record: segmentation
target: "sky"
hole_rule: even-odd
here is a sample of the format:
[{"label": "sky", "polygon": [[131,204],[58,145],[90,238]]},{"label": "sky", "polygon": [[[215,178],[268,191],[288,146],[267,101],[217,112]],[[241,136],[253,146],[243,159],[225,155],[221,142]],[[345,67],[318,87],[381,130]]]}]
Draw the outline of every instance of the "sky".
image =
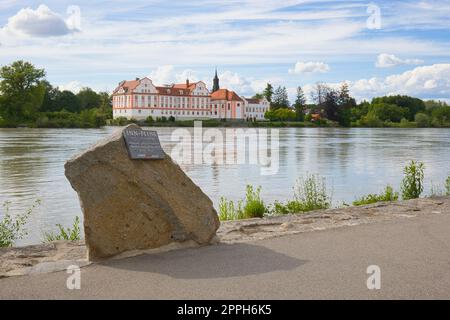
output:
[{"label": "sky", "polygon": [[263,90],[267,82],[286,87],[293,101],[297,86],[302,87],[308,98],[316,82],[323,82],[335,87],[347,81],[352,95],[360,101],[381,95],[406,94],[426,99],[450,100],[450,0],[422,1],[335,1],[291,0],[276,1],[258,0],[205,0],[201,1],[117,0],[44,0],[38,1],[0,0],[0,66],[20,59],[28,61],[47,71],[47,78],[53,85],[75,92],[86,85],[96,90],[111,92],[120,81],[148,76],[157,84],[202,80],[211,88],[214,71],[217,66],[221,87],[235,90],[239,95],[250,96]]}]

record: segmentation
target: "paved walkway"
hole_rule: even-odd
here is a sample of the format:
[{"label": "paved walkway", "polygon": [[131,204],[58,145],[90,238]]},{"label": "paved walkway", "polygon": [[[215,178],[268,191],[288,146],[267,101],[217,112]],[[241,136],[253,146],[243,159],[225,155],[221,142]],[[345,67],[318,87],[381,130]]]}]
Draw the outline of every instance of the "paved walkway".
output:
[{"label": "paved walkway", "polygon": [[[450,298],[450,213],[442,213],[399,220],[297,234],[247,243],[221,245],[150,255],[146,255],[89,266],[81,270],[81,290],[68,290],[66,286],[67,273],[63,272],[0,279],[0,298],[128,298],[151,299],[286,299],[317,298],[322,299],[335,298],[339,299],[356,298],[360,299],[401,298],[415,299]],[[378,265],[381,269],[381,290],[368,290],[366,284],[368,276],[366,270],[369,265]]]}]

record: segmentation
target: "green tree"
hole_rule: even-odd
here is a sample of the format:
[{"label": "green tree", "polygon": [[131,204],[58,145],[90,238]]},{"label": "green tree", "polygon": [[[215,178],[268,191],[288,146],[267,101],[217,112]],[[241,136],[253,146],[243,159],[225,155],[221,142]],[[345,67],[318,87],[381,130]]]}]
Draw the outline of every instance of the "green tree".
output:
[{"label": "green tree", "polygon": [[432,109],[431,113],[432,117],[432,122],[433,126],[441,126],[450,125],[450,106],[440,106],[442,107],[437,107],[433,109]]},{"label": "green tree", "polygon": [[58,106],[55,104],[56,98],[60,92],[58,88],[57,87],[53,87],[47,80],[43,80],[40,84],[44,86],[44,93],[43,102],[41,106],[40,111],[46,112],[59,111]]},{"label": "green tree", "polygon": [[417,113],[415,116],[415,122],[416,122],[418,127],[423,127],[421,128],[428,127],[429,127],[430,123],[430,119],[428,115],[424,113]]},{"label": "green tree", "polygon": [[301,87],[299,85],[297,88],[297,92],[296,99],[294,105],[295,110],[296,114],[296,117],[298,121],[304,121],[305,111],[306,103],[306,99],[304,95],[304,93]]},{"label": "green tree", "polygon": [[112,119],[113,117],[112,103],[112,99],[111,95],[107,92],[101,92],[99,93],[100,99],[100,104],[99,111],[105,115],[108,119]]},{"label": "green tree", "polygon": [[0,103],[0,113],[3,118],[14,121],[32,118],[41,106],[44,98],[45,90],[45,84],[40,81],[45,77],[45,70],[36,68],[30,62],[25,62],[20,60],[12,63],[11,65],[3,66],[0,70],[0,92],[1,96]]},{"label": "green tree", "polygon": [[95,92],[91,88],[85,87],[77,94],[77,98],[79,99],[80,105],[81,110],[96,108],[100,107],[102,101],[100,95]]},{"label": "green tree", "polygon": [[66,110],[73,113],[77,113],[81,111],[81,104],[79,98],[73,92],[66,90],[62,91],[60,91],[56,94],[54,105],[57,107],[53,110],[56,111]]},{"label": "green tree", "polygon": [[406,118],[408,114],[408,109],[400,107],[400,106],[394,104],[382,103],[372,103],[372,104],[369,108],[369,110],[373,112],[380,120],[385,121],[400,122],[402,118]]},{"label": "green tree", "polygon": [[286,87],[283,87],[279,86],[274,92],[273,96],[273,100],[271,104],[271,108],[275,110],[277,109],[284,108],[289,108],[290,104],[288,99],[288,95]]},{"label": "green tree", "polygon": [[409,121],[413,121],[416,113],[420,112],[424,112],[426,108],[424,102],[420,99],[407,96],[397,95],[395,96],[387,96],[375,98],[372,100],[372,104],[385,103],[398,106],[404,108],[408,110],[406,117]]},{"label": "green tree", "polygon": [[329,89],[325,95],[325,99],[323,103],[323,108],[325,112],[326,118],[333,121],[338,121],[338,115],[340,107],[339,102],[339,96],[337,92],[333,90]]},{"label": "green tree", "polygon": [[369,112],[358,121],[359,125],[369,127],[382,127],[383,125],[383,123],[373,111],[371,111]]},{"label": "green tree", "polygon": [[265,97],[263,93],[257,93],[251,98],[260,100],[263,99]]},{"label": "green tree", "polygon": [[272,99],[274,92],[273,86],[269,83],[267,83],[267,85],[263,92],[263,94],[270,103],[272,102]]}]

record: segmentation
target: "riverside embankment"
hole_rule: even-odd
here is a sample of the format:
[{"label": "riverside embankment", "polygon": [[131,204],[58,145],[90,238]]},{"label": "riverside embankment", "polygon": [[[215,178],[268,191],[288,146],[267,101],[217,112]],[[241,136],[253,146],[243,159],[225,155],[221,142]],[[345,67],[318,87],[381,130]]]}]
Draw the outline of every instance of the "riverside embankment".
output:
[{"label": "riverside embankment", "polygon": [[[217,234],[215,241],[216,246],[209,250],[221,250],[220,245],[237,245],[241,243],[256,243],[268,239],[339,228],[378,223],[378,228],[382,228],[383,224],[396,223],[419,217],[437,217],[450,215],[450,197],[441,197],[439,198],[424,198],[405,201],[376,203],[368,206],[351,207],[323,210],[302,214],[276,216],[264,218],[222,222]],[[77,242],[59,242],[23,247],[0,249],[0,277],[6,277],[53,272],[63,270],[70,265],[77,265],[81,267],[91,265],[86,258],[86,249],[82,240]],[[112,260],[118,260],[134,256],[160,254],[169,251],[197,247],[192,241],[184,243],[174,244],[158,249],[129,252],[116,257]],[[370,237],[356,238],[353,240],[363,246],[371,241]],[[447,227],[450,234],[450,224]],[[414,233],[409,237],[416,237]]]}]

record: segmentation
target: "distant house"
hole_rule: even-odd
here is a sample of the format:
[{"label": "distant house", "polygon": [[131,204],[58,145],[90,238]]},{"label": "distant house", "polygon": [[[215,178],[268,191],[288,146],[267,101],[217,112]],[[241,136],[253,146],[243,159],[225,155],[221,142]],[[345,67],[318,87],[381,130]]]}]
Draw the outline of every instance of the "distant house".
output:
[{"label": "distant house", "polygon": [[322,118],[321,114],[317,113],[312,113],[311,116],[311,121],[314,122],[322,119]]},{"label": "distant house", "polygon": [[261,99],[247,98],[243,98],[245,103],[245,116],[247,120],[253,120],[260,121],[266,119],[264,118],[265,112],[269,110],[270,104],[267,99],[264,97]]},{"label": "distant house", "polygon": [[240,97],[233,91],[226,89],[218,89],[211,94],[211,108],[212,118],[225,119],[245,119],[244,106],[244,100]]}]

